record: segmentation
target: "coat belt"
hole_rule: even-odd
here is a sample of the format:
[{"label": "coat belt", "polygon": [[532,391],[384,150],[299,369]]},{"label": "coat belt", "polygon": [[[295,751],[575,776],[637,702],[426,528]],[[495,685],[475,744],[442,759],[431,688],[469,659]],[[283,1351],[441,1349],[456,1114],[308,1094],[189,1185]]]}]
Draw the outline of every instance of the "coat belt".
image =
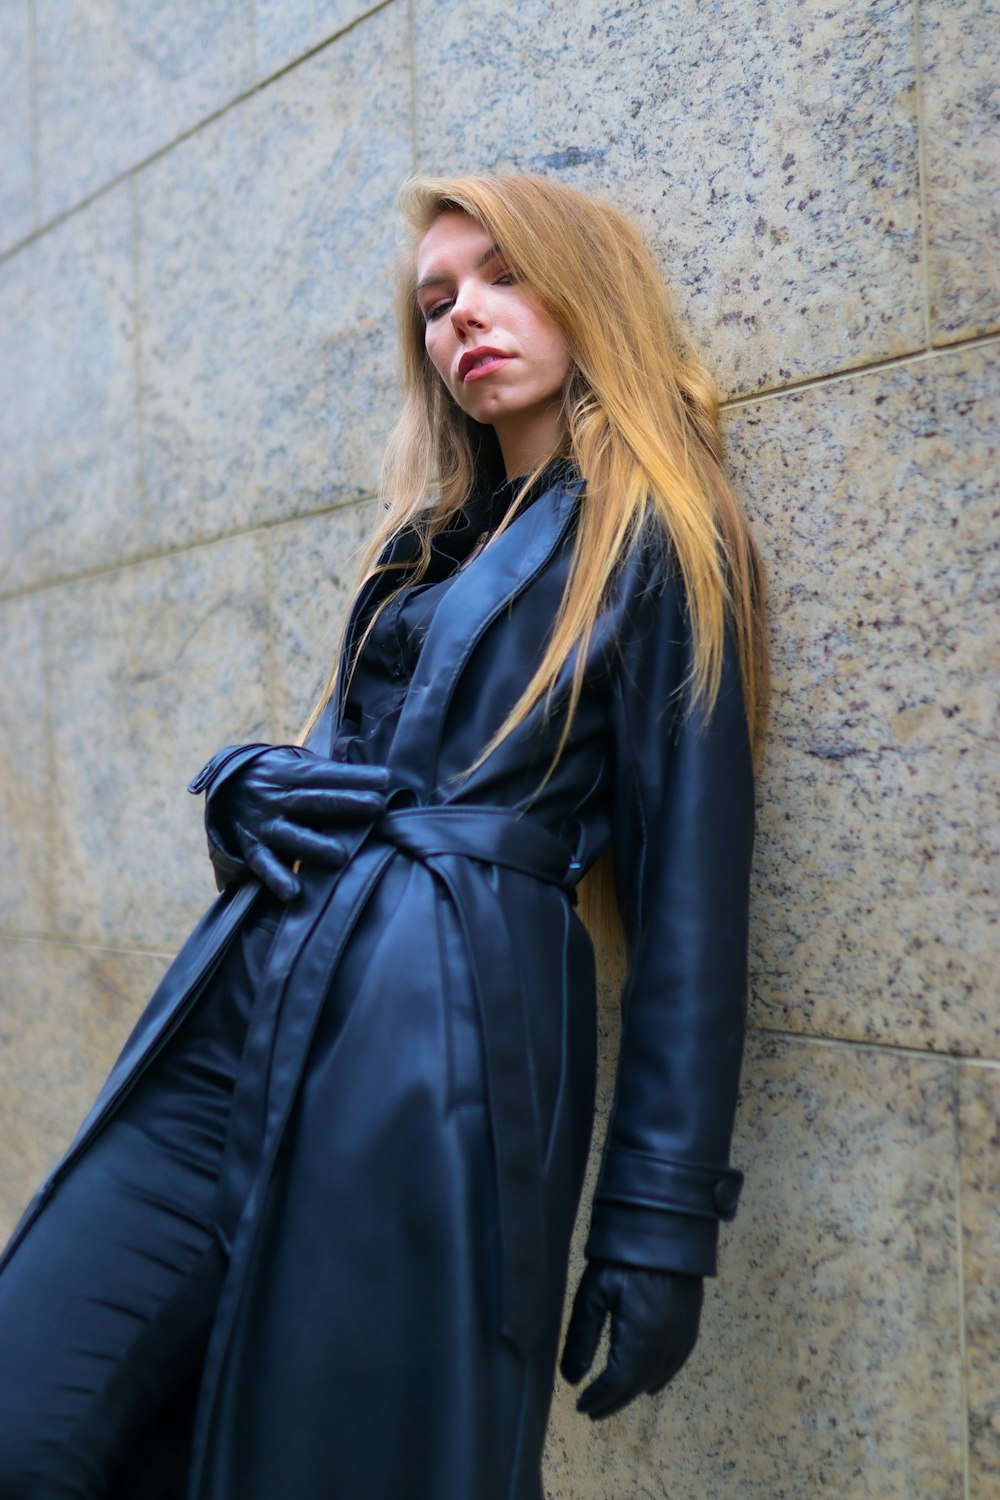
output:
[{"label": "coat belt", "polygon": [[[490,883],[475,870],[473,861],[505,867],[571,891],[580,868],[562,840],[525,818],[492,806],[393,807],[352,837],[352,858],[365,843],[375,857],[349,899],[333,904],[344,873],[338,875],[309,914],[307,930],[283,954],[280,928],[267,964],[280,978],[255,1005],[236,1089],[215,1214],[219,1237],[230,1253],[243,1218],[255,1216],[288,1118],[327,990],[354,924],[390,860],[401,854],[427,865],[447,888],[458,915],[474,985],[486,1060],[488,1113],[495,1169],[500,1242],[501,1330],[521,1351],[528,1348],[543,1322],[545,1232],[542,1135],[531,1077],[529,1027],[506,926]],[[296,1006],[281,1021],[280,1060],[273,1036],[293,968],[295,972]]]}]

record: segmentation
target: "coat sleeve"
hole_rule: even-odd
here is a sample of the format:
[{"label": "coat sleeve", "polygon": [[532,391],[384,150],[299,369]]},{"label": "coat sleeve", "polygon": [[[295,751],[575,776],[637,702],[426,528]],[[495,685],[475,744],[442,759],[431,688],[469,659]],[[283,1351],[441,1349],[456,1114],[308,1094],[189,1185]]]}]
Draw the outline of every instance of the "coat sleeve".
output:
[{"label": "coat sleeve", "polygon": [[704,1275],[715,1274],[719,1220],[734,1217],[743,1174],[727,1165],[745,1031],[749,881],[754,827],[754,790],[751,754],[734,639],[727,628],[720,694],[710,715],[690,712],[685,699],[693,648],[678,571],[665,557],[647,568],[620,645],[620,667],[614,687],[615,780],[612,831],[616,886],[627,938],[628,970],[622,997],[622,1029],[615,1090],[586,1249],[587,1257]]}]

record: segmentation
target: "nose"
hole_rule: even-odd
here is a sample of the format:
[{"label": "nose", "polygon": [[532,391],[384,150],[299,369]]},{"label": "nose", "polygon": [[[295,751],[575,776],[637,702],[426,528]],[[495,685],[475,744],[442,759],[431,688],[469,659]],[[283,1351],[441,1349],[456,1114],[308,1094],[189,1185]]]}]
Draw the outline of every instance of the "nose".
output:
[{"label": "nose", "polygon": [[465,284],[457,290],[450,314],[455,332],[461,337],[471,331],[480,331],[488,326],[488,315],[482,297],[474,286]]}]

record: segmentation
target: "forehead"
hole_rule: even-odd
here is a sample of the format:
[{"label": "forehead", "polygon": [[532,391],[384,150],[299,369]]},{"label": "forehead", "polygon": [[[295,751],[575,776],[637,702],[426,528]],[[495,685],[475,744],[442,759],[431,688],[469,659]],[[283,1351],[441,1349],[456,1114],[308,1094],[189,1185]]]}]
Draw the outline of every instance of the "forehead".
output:
[{"label": "forehead", "polygon": [[417,247],[416,267],[418,280],[447,267],[449,261],[478,256],[491,245],[491,235],[481,224],[461,209],[448,209],[439,214],[422,236]]}]

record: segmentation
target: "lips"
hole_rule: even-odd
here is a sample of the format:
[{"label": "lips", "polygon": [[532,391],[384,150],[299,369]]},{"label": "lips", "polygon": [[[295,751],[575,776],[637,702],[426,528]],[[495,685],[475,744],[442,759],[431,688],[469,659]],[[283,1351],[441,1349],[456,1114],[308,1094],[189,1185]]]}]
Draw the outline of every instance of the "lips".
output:
[{"label": "lips", "polygon": [[512,357],[504,351],[488,346],[481,346],[463,354],[459,362],[458,373],[460,381],[464,381],[472,375],[478,374],[481,369],[484,374],[495,368],[498,368],[500,363]]}]

